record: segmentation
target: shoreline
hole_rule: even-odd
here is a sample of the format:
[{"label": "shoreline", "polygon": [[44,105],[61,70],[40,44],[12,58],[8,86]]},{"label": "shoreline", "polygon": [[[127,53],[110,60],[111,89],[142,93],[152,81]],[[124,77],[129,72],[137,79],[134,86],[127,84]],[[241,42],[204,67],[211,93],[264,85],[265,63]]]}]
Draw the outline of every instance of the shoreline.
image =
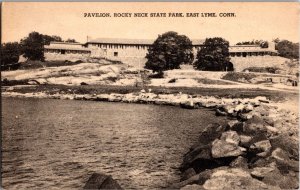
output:
[{"label": "shoreline", "polygon": [[141,104],[149,104],[160,105],[179,106],[187,109],[210,108],[218,108],[229,105],[235,106],[234,111],[229,111],[229,113],[242,111],[242,109],[249,109],[246,111],[252,111],[253,107],[249,107],[245,108],[240,106],[243,104],[250,104],[253,106],[258,106],[265,103],[269,104],[270,100],[263,96],[258,96],[254,98],[223,98],[212,96],[192,95],[180,93],[172,94],[157,94],[143,90],[140,92],[135,92],[123,94],[118,93],[102,94],[63,94],[57,93],[53,94],[49,94],[45,92],[28,93],[12,92],[2,92],[2,97],[9,97],[32,98],[45,98],[54,99],[77,100],[97,101],[112,102],[134,103]]},{"label": "shoreline", "polygon": [[[208,108],[215,111],[216,116],[226,117],[230,120],[226,126],[215,124],[208,125],[200,135],[199,142],[192,146],[188,152],[183,157],[183,161],[180,168],[181,172],[181,181],[172,185],[171,188],[176,189],[186,189],[195,188],[210,189],[215,187],[214,183],[222,185],[226,188],[264,188],[271,189],[282,188],[290,179],[291,183],[288,187],[297,187],[299,159],[298,150],[299,139],[298,124],[299,118],[298,114],[278,107],[276,102],[272,101],[264,96],[258,96],[254,98],[228,98],[211,96],[193,95],[178,93],[162,94],[141,90],[141,91],[122,94],[118,93],[86,94],[57,93],[51,94],[44,92],[29,92],[25,93],[15,92],[2,92],[2,97],[39,98],[93,101],[114,102],[176,106],[186,109],[195,109]],[[284,179],[274,185],[268,181],[263,181],[266,179]],[[228,184],[223,184],[220,180],[225,179],[232,183]],[[245,144],[245,139],[252,139]],[[281,156],[282,153],[290,156]],[[259,160],[253,161],[253,157]],[[282,172],[288,172],[288,174],[282,174]],[[247,184],[243,184],[246,180]]]}]

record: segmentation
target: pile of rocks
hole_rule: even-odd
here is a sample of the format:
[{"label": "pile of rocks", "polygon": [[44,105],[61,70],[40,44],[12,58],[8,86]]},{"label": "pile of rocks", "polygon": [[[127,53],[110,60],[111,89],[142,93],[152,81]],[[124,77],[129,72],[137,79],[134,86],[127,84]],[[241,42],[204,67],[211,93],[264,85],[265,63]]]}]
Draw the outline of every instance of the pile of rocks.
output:
[{"label": "pile of rocks", "polygon": [[[206,127],[200,135],[198,143],[191,147],[190,151],[184,155],[183,163],[180,168],[182,172],[182,177],[181,182],[173,185],[172,188],[193,189],[295,189],[299,187],[298,177],[299,171],[299,159],[298,116],[281,110],[279,111],[272,107],[265,106],[253,107],[252,112],[246,112],[252,117],[233,120],[227,123],[227,125],[212,124]],[[240,111],[239,114],[243,113],[245,111]]]},{"label": "pile of rocks", "polygon": [[252,118],[246,113],[248,113],[254,110],[254,108],[259,106],[264,103],[269,103],[269,101],[266,97],[258,96],[258,97],[251,99],[248,98],[244,99],[232,99],[232,101],[222,102],[222,104],[218,105],[216,111],[216,115],[221,116],[225,116],[238,117],[244,120]]}]

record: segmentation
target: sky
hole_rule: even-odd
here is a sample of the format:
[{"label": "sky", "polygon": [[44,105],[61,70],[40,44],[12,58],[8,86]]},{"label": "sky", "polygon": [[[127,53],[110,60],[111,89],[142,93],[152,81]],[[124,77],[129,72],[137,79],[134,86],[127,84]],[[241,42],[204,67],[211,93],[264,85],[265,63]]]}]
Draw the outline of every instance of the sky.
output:
[{"label": "sky", "polygon": [[[270,41],[276,38],[289,40],[295,42],[299,42],[299,2],[272,2],[215,2],[211,3],[205,2],[191,2],[187,3],[171,2],[91,2],[87,3],[79,2],[30,2],[4,2],[2,5],[2,42],[9,42],[18,41],[27,36],[30,32],[35,31],[43,34],[60,36],[64,39],[73,38],[82,43],[87,42],[87,35],[90,39],[97,38],[118,38],[141,39],[156,39],[158,35],[168,31],[175,31],[181,34],[187,35],[190,39],[204,39],[210,37],[223,37],[232,44],[242,41],[248,41],[253,39]],[[148,13],[148,16],[152,13],[166,13],[167,17],[112,17],[114,13]],[[186,13],[215,13],[218,17],[186,17]],[[84,17],[84,13],[110,13],[111,17]],[[169,17],[167,13],[183,13],[184,17]],[[220,17],[219,13],[234,13],[235,17]]]}]

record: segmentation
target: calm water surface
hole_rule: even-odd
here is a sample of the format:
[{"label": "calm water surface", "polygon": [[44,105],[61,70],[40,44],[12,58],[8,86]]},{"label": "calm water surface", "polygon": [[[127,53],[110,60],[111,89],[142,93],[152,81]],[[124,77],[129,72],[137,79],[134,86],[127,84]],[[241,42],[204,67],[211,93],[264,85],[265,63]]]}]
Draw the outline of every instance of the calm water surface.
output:
[{"label": "calm water surface", "polygon": [[183,155],[196,140],[199,133],[208,123],[225,121],[223,117],[215,117],[213,112],[206,109],[192,110],[181,109],[177,107],[101,102],[42,99],[2,98],[2,147],[3,152],[2,159],[2,181],[4,189],[77,189],[82,188],[90,175],[94,172],[101,172],[112,175],[120,184],[124,188],[162,188],[179,179],[179,173],[178,168],[182,160]]}]

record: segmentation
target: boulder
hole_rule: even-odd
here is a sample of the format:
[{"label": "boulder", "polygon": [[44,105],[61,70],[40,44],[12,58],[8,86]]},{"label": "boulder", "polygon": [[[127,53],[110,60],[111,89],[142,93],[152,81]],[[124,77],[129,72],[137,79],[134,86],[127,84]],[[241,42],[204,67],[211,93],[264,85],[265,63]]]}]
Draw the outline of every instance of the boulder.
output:
[{"label": "boulder", "polygon": [[181,101],[180,106],[181,108],[190,109],[195,109],[196,107],[196,106],[193,101],[194,100],[190,100],[182,102]]},{"label": "boulder", "polygon": [[213,171],[214,170],[205,170],[201,172],[197,175],[199,175],[199,179],[197,183],[197,184],[202,185],[210,178]]},{"label": "boulder", "polygon": [[211,145],[204,145],[200,144],[200,145],[196,147],[183,156],[185,157],[184,158],[180,168],[181,171],[185,171],[187,169],[191,167],[195,169],[201,167],[206,167],[206,163],[208,165],[214,165],[212,160],[211,153]]},{"label": "boulder", "polygon": [[247,159],[241,156],[238,157],[230,163],[230,166],[235,168],[239,168],[248,169],[248,166]]},{"label": "boulder", "polygon": [[264,125],[265,123],[265,121],[263,120],[264,119],[258,116],[254,115],[252,118],[246,121],[246,124],[253,124],[258,125],[259,124]]},{"label": "boulder", "polygon": [[[249,161],[248,164],[249,168],[262,167],[264,167],[275,161],[272,157],[268,157],[264,158],[265,157],[259,157],[255,155],[251,155],[253,156],[249,157]],[[248,155],[250,155],[249,153]]]},{"label": "boulder", "polygon": [[232,129],[236,124],[241,123],[237,120],[232,120],[227,123],[227,128]]},{"label": "boulder", "polygon": [[224,111],[229,114],[233,114],[235,110],[235,107],[232,105],[227,104],[229,105],[225,105],[222,107],[222,111]]},{"label": "boulder", "polygon": [[237,118],[242,121],[246,121],[252,118],[253,116],[252,112],[248,113],[238,113]]},{"label": "boulder", "polygon": [[260,106],[256,108],[255,109],[256,113],[257,112],[262,116],[269,116],[269,112],[268,111],[267,112],[268,108],[264,106]]},{"label": "boulder", "polygon": [[217,108],[216,111],[216,116],[227,116],[228,114],[224,111],[221,110]]},{"label": "boulder", "polygon": [[257,179],[261,180],[269,173],[275,170],[273,169],[275,168],[269,167],[258,167],[254,168],[251,172],[251,176]]},{"label": "boulder", "polygon": [[199,142],[202,144],[208,144],[212,142],[214,140],[220,137],[225,130],[226,130],[226,126],[218,124],[219,123],[212,123],[214,124],[210,124],[200,133]]},{"label": "boulder", "polygon": [[251,176],[255,178],[260,180],[265,183],[265,184],[278,186],[283,189],[297,189],[299,185],[298,178],[297,176],[288,175],[284,175],[277,169],[276,164],[277,163],[272,163],[263,167],[259,167],[253,168],[252,173],[251,171]]},{"label": "boulder", "polygon": [[254,108],[251,104],[247,104],[244,108],[243,112],[246,112],[247,113],[253,110]]},{"label": "boulder", "polygon": [[273,148],[274,149],[279,148],[287,152],[288,157],[292,158],[295,160],[299,160],[299,140],[297,139],[291,138],[287,133],[283,133],[275,137],[271,138],[270,137],[270,142]]},{"label": "boulder", "polygon": [[276,148],[272,153],[271,157],[272,156],[275,159],[278,166],[279,170],[285,173],[287,173],[291,170],[297,172],[299,172],[299,162],[291,159],[288,157],[288,153],[280,148]]},{"label": "boulder", "polygon": [[274,127],[267,125],[266,127],[268,134],[272,135],[270,136],[278,135],[280,133],[278,129]]},{"label": "boulder", "polygon": [[194,169],[193,168],[189,168],[183,172],[182,177],[181,176],[182,181],[186,180],[195,175],[196,175],[196,173]]},{"label": "boulder", "polygon": [[197,175],[199,174],[195,175],[185,180],[178,183],[175,183],[171,185],[168,189],[179,189],[188,185],[195,184],[197,184],[199,180],[199,175]]},{"label": "boulder", "polygon": [[273,117],[267,116],[269,117],[264,117],[264,120],[265,122],[273,127],[274,127],[275,122]]},{"label": "boulder", "polygon": [[212,151],[211,149],[212,157],[215,158],[232,157],[236,157],[242,155],[243,153],[243,149],[235,144],[229,143],[223,140],[216,139],[212,144]]},{"label": "boulder", "polygon": [[266,157],[270,152],[272,147],[269,140],[262,140],[264,141],[260,141],[255,143],[250,146],[250,150],[251,152],[255,152],[257,156],[264,157]]},{"label": "boulder", "polygon": [[267,130],[265,126],[261,124],[249,123],[247,123],[244,125],[243,134],[249,134],[247,135],[255,136],[255,135],[260,133],[260,134],[262,133],[266,135],[267,134]]},{"label": "boulder", "polygon": [[181,188],[180,190],[204,190],[204,188],[200,185],[194,184],[192,185],[187,185]]},{"label": "boulder", "polygon": [[106,175],[102,173],[93,173],[86,183],[83,189],[122,189],[120,185],[109,175]]},{"label": "boulder", "polygon": [[250,173],[240,168],[216,168],[209,179],[203,184],[203,188],[207,190],[226,189],[226,190],[233,189],[239,190],[240,189],[271,189],[273,190],[280,189],[279,187],[268,185],[258,180],[251,177]]},{"label": "boulder", "polygon": [[227,132],[223,132],[220,138],[220,140],[227,141],[225,142],[233,144],[238,145],[240,141],[240,138],[238,134],[236,133],[238,132],[232,131],[225,131]]},{"label": "boulder", "polygon": [[252,139],[252,137],[251,136],[241,135],[240,136],[240,145],[244,147],[250,147]]},{"label": "boulder", "polygon": [[244,110],[245,106],[245,105],[241,103],[242,104],[238,104],[234,109],[235,112],[242,112]]},{"label": "boulder", "polygon": [[245,125],[245,123],[243,122],[237,122],[231,126],[230,129],[237,132],[239,134],[243,133]]}]

